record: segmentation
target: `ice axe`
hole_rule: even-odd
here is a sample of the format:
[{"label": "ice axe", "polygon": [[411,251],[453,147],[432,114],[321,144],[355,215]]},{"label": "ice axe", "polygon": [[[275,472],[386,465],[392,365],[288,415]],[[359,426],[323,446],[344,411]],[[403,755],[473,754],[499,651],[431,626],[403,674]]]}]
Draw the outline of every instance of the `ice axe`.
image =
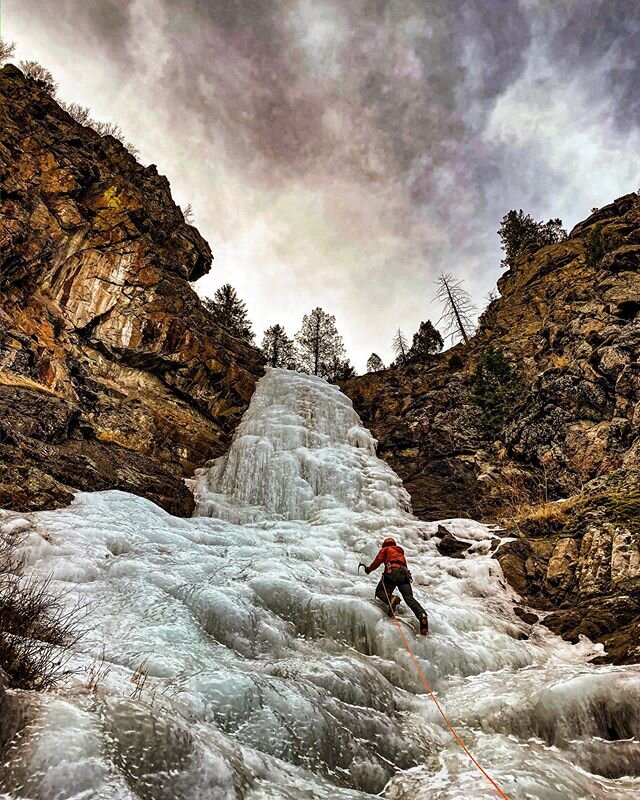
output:
[{"label": "ice axe", "polygon": [[366,572],[366,567],[367,565],[360,561],[358,565],[358,574],[361,568],[365,569]]}]

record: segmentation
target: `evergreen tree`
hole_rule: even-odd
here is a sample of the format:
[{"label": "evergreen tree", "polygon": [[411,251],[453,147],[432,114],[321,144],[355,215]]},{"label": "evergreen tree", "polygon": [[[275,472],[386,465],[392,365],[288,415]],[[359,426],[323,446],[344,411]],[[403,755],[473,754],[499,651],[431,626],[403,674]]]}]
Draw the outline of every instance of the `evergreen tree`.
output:
[{"label": "evergreen tree", "polygon": [[482,409],[484,426],[487,434],[495,436],[511,419],[522,397],[524,388],[521,376],[515,365],[510,362],[502,350],[490,347],[483,354],[478,364],[473,378],[472,389],[472,401]]},{"label": "evergreen tree", "polygon": [[299,368],[305,372],[326,377],[336,359],[340,360],[344,359],[345,353],[342,337],[338,333],[335,323],[335,317],[327,313],[318,306],[308,314],[304,315],[301,329],[295,336],[299,360]]},{"label": "evergreen tree", "polygon": [[392,343],[392,349],[396,357],[395,365],[401,367],[406,363],[409,350],[407,340],[399,327]]},{"label": "evergreen tree", "polygon": [[561,218],[551,219],[546,223],[538,222],[530,215],[524,213],[521,208],[519,211],[511,210],[502,218],[498,234],[502,242],[501,246],[506,254],[500,263],[504,268],[509,269],[513,267],[518,257],[528,250],[537,250],[544,246],[561,241],[567,238],[567,232],[563,227]]},{"label": "evergreen tree", "polygon": [[295,354],[293,341],[287,336],[284,328],[280,324],[276,324],[266,329],[262,342],[261,349],[269,366],[280,368],[295,368]]},{"label": "evergreen tree", "polygon": [[372,353],[367,362],[366,368],[368,372],[374,372],[384,370],[385,366],[382,360],[376,353]]},{"label": "evergreen tree", "polygon": [[251,328],[251,323],[248,317],[245,303],[238,296],[234,288],[229,284],[225,284],[217,289],[213,299],[207,298],[202,299],[203,307],[208,311],[215,322],[233,336],[242,339],[248,343],[253,343],[255,336]]},{"label": "evergreen tree", "polygon": [[419,328],[418,332],[414,334],[412,345],[408,353],[408,361],[421,361],[426,357],[442,350],[444,342],[441,335],[429,320],[425,322],[421,322]]},{"label": "evergreen tree", "polygon": [[338,383],[349,379],[356,376],[356,371],[349,359],[344,359],[336,356],[328,363],[322,365],[321,373],[330,383]]}]

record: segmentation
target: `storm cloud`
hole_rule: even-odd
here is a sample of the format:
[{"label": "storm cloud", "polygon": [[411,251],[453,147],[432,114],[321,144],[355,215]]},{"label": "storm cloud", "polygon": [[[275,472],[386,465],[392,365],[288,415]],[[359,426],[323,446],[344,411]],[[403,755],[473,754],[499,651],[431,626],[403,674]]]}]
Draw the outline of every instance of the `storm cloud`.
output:
[{"label": "storm cloud", "polygon": [[352,359],[361,370],[371,350],[390,360],[390,339],[399,325],[410,337],[422,319],[439,317],[432,280],[442,269],[464,278],[480,309],[501,271],[497,226],[509,208],[524,208],[539,218],[562,217],[569,228],[595,207],[638,187],[640,171],[640,8],[635,0],[236,0],[104,0],[95,3],[84,0],[4,0],[3,37],[17,42],[19,58],[36,58],[51,69],[60,83],[60,97],[89,105],[97,117],[118,121],[147,163],[154,162],[170,178],[177,201],[194,207],[195,222],[214,250],[214,270],[195,287],[209,296],[222,283],[231,282],[246,300],[259,337],[265,326],[279,321],[293,334],[304,312],[319,304],[336,316]]}]

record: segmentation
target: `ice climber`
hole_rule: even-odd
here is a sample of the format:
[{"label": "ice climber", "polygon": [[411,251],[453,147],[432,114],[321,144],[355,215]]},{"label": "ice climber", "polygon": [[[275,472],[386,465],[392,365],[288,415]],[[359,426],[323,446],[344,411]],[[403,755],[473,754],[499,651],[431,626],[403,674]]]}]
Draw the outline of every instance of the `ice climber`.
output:
[{"label": "ice climber", "polygon": [[403,548],[397,545],[394,539],[390,537],[385,539],[379,552],[373,561],[369,566],[363,565],[367,575],[384,563],[384,572],[376,588],[375,596],[388,610],[389,616],[394,616],[394,610],[401,601],[399,597],[393,595],[395,588],[399,590],[408,607],[412,610],[419,622],[421,635],[428,635],[428,617],[426,612],[414,597],[411,585],[412,577],[408,568]]}]

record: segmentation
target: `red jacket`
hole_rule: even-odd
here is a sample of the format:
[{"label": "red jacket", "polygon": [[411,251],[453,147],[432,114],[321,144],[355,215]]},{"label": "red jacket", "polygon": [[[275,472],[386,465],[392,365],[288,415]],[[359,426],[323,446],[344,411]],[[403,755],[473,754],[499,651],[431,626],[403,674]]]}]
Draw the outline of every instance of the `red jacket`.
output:
[{"label": "red jacket", "polygon": [[400,564],[406,567],[407,563],[404,554],[403,548],[397,545],[389,545],[382,547],[372,563],[367,569],[367,574],[376,569],[384,562],[385,567],[390,563],[395,563]]}]

